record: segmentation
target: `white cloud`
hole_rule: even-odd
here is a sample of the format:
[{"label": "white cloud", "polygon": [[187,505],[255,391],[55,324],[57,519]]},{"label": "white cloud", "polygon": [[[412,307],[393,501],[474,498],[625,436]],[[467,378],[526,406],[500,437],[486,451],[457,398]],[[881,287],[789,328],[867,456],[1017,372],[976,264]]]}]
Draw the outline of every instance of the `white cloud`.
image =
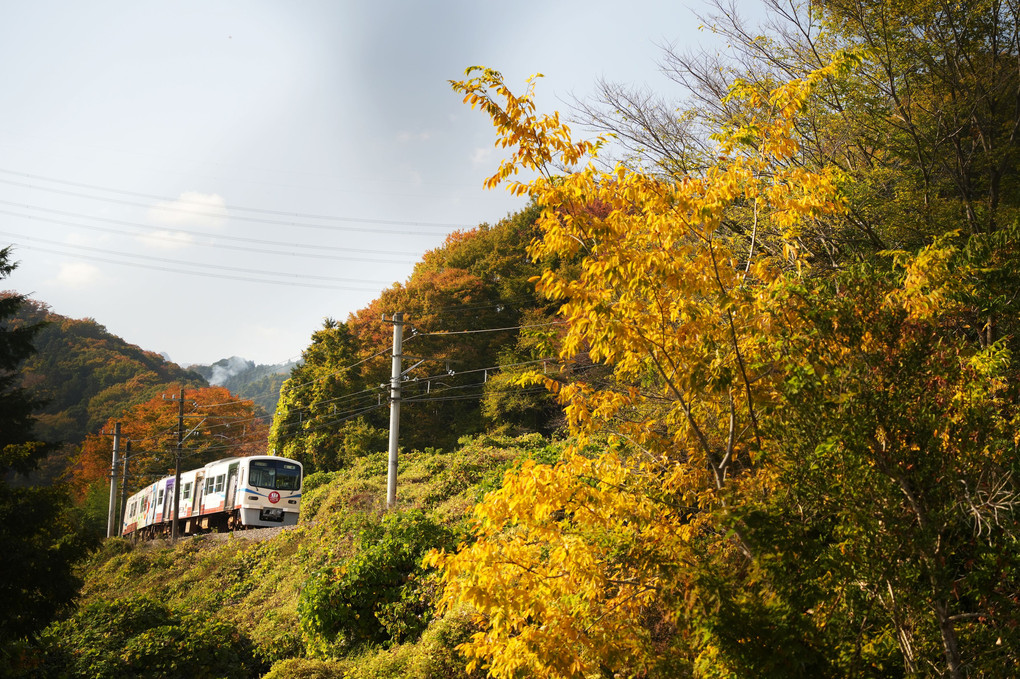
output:
[{"label": "white cloud", "polygon": [[56,278],[56,282],[61,285],[71,288],[78,288],[91,285],[100,282],[103,277],[101,270],[97,267],[91,264],[83,262],[70,262],[66,263],[62,263]]},{"label": "white cloud", "polygon": [[168,250],[177,250],[191,245],[195,240],[191,234],[167,230],[163,230],[137,236],[138,240],[150,247]]},{"label": "white cloud", "polygon": [[216,228],[221,226],[225,223],[228,216],[224,199],[217,194],[205,194],[197,192],[183,192],[176,201],[161,201],[152,206],[149,210],[148,217],[150,221],[167,226],[195,226]]},{"label": "white cloud", "polygon": [[414,141],[422,142],[427,141],[432,138],[432,133],[428,131],[424,131],[416,133],[401,131],[397,136],[397,141],[400,143],[406,143]]},{"label": "white cloud", "polygon": [[493,148],[476,147],[471,155],[471,163],[476,166],[488,163],[494,152]]}]

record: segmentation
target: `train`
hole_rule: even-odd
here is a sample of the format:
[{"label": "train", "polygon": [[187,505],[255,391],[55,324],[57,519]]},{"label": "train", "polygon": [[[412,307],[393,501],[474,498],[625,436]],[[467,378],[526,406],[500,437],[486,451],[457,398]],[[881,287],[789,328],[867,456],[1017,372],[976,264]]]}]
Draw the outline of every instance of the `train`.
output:
[{"label": "train", "polygon": [[[292,526],[298,523],[303,479],[303,466],[296,460],[274,456],[252,456],[227,458],[208,463],[203,467],[180,473],[180,510],[178,514],[178,535],[189,535],[213,531],[228,531],[246,528]],[[175,476],[166,476],[132,495],[127,501],[120,535],[133,539],[148,539],[171,534],[174,514]]]}]

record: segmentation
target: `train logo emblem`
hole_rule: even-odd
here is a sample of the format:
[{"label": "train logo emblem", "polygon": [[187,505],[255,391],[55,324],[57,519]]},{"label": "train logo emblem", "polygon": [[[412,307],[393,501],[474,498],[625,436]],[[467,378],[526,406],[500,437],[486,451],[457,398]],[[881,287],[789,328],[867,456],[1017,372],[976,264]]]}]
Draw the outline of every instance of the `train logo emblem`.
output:
[{"label": "train logo emblem", "polygon": [[269,501],[274,504],[280,501],[280,496],[279,492],[273,491],[268,496]]}]

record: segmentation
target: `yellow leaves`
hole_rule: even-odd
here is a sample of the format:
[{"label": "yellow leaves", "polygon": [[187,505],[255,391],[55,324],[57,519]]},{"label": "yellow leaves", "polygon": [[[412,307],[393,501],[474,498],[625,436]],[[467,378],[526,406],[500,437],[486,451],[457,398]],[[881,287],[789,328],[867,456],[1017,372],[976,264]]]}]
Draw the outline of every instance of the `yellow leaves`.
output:
[{"label": "yellow leaves", "polygon": [[661,582],[656,563],[684,560],[692,533],[691,522],[648,499],[647,482],[616,454],[605,454],[593,460],[571,453],[563,463],[552,466],[526,462],[519,470],[507,474],[502,488],[490,494],[477,511],[481,527],[477,542],[454,555],[432,554],[428,562],[443,568],[444,591],[442,606],[449,610],[468,603],[486,622],[486,631],[474,637],[464,650],[475,659],[487,661],[493,677],[511,677],[522,671],[531,676],[564,677],[595,670],[606,655],[639,658],[652,642],[644,625],[634,624]]},{"label": "yellow leaves", "polygon": [[[496,146],[515,149],[510,159],[502,161],[496,173],[485,181],[486,188],[493,188],[523,170],[532,170],[547,176],[546,166],[555,160],[567,166],[576,165],[584,156],[594,154],[599,142],[575,142],[571,139],[569,127],[561,123],[558,114],[536,116],[533,95],[535,81],[541,74],[528,77],[525,93],[521,96],[514,95],[505,84],[499,71],[473,66],[464,72],[467,76],[476,75],[463,81],[450,81],[453,89],[464,94],[464,102],[484,110],[490,117],[498,132]],[[515,185],[510,188],[517,195],[523,195],[526,191],[521,185]]]},{"label": "yellow leaves", "polygon": [[899,252],[891,253],[897,264],[903,268],[905,274],[902,286],[887,296],[887,305],[901,306],[912,320],[924,320],[952,310],[959,306],[958,301],[970,288],[967,272],[954,264],[958,251],[949,241],[958,234],[954,232],[923,249],[915,255]]},{"label": "yellow leaves", "polygon": [[725,554],[732,544],[714,525],[723,487],[735,493],[767,494],[776,478],[753,464],[761,445],[755,409],[772,402],[784,371],[775,362],[774,329],[797,330],[778,290],[805,262],[797,237],[811,220],[840,209],[835,172],[809,170],[788,162],[798,151],[794,122],[816,82],[833,72],[829,67],[768,92],[743,82],[730,93],[748,108],[747,123],[719,133],[718,164],[674,181],[618,166],[604,173],[591,164],[554,178],[547,168],[553,161],[572,168],[593,157],[600,142],[575,142],[558,115],[535,114],[532,79],[522,97],[511,94],[496,71],[473,69],[453,87],[491,116],[501,145],[514,151],[485,184],[492,188],[522,171],[538,171],[540,178],[508,184],[511,193],[530,196],[540,207],[540,236],[528,250],[535,260],[569,262],[570,275],[547,269],[534,281],[539,292],[563,303],[561,314],[568,324],[560,355],[565,364],[581,358],[612,370],[590,385],[580,380],[564,385],[533,372],[517,378],[521,385],[543,384],[556,391],[579,447],[600,434],[611,433],[618,445],[591,460],[575,452],[555,466],[526,462],[476,508],[476,542],[455,554],[431,557],[443,571],[443,607],[472,606],[487,627],[464,647],[470,657],[487,664],[493,676],[572,676],[596,670],[604,657],[624,658],[636,668],[652,650],[642,616],[662,592],[684,590],[684,569],[698,550]]}]

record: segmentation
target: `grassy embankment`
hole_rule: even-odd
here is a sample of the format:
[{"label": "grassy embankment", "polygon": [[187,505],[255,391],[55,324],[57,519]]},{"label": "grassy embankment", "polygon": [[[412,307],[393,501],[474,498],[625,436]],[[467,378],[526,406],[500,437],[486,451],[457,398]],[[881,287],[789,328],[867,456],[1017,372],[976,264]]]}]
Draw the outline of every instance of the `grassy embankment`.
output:
[{"label": "grassy embankment", "polygon": [[[403,454],[398,484],[399,512],[385,514],[386,457],[381,453],[359,459],[350,469],[307,477],[299,526],[264,542],[205,536],[181,540],[175,547],[161,542],[134,547],[122,540],[110,540],[85,568],[78,617],[93,608],[115,602],[134,607],[142,596],[154,599],[182,617],[181,625],[215,622],[230,635],[245,675],[328,677],[432,677],[467,676],[454,647],[474,630],[464,614],[434,620],[431,602],[437,592],[429,574],[417,566],[421,554],[434,546],[453,545],[467,534],[472,507],[485,492],[499,485],[503,472],[524,455],[554,460],[557,448],[537,435],[516,438],[482,437],[464,440],[459,450],[449,454],[430,450]],[[63,648],[67,665],[85,649]],[[61,632],[64,639],[74,638],[74,617]],[[132,643],[132,630],[120,630],[126,646]],[[178,661],[185,665],[188,648],[182,647]]]}]

